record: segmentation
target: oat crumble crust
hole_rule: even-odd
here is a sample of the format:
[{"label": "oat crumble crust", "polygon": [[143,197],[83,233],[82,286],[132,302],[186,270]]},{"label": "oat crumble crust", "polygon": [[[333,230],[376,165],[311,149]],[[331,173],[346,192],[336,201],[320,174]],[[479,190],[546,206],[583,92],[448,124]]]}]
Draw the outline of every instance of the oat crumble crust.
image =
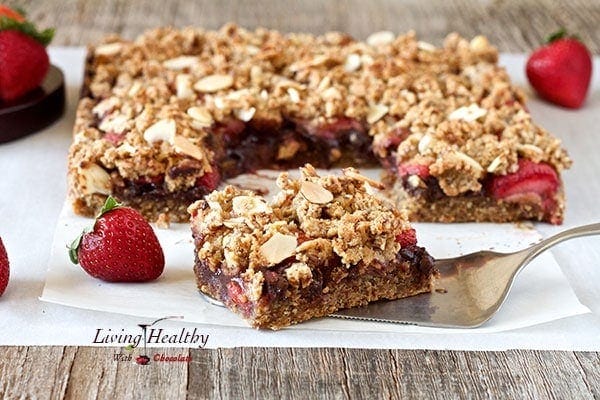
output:
[{"label": "oat crumble crust", "polygon": [[[230,308],[237,309],[240,304],[232,304],[222,292],[222,282],[217,289],[199,270],[204,268],[216,276],[228,277],[244,288],[245,301],[257,303],[255,314],[248,317],[254,326],[277,328],[312,317],[326,315],[341,307],[361,304],[381,298],[395,298],[431,290],[433,271],[429,270],[422,276],[405,263],[398,264],[396,260],[401,249],[396,237],[411,228],[405,214],[386,200],[369,193],[368,180],[352,168],[344,169],[344,175],[319,177],[310,164],[301,169],[301,178],[297,180],[290,178],[287,172],[281,173],[277,181],[281,190],[269,204],[261,197],[249,191],[230,186],[220,191],[215,191],[190,206],[192,229],[196,242],[196,272],[200,290],[225,302]],[[396,279],[406,274],[417,276],[408,289],[388,278],[380,283],[380,292],[371,287],[381,277],[366,275],[363,293],[336,293],[350,284],[358,284],[361,278],[343,280],[353,271],[371,268],[384,270],[383,265],[395,263],[396,272],[391,275]],[[321,296],[325,294],[331,298],[315,299],[322,303],[303,309],[307,294],[300,291],[315,285],[315,278],[324,274],[322,267],[338,259],[340,265],[331,272],[339,286],[333,285],[319,288]],[[285,300],[268,304],[263,297],[266,270],[285,267],[281,273],[289,289]],[[288,314],[281,314],[274,310],[284,304],[289,305]]]},{"label": "oat crumble crust", "polygon": [[[419,41],[414,32],[396,36],[386,32],[375,33],[362,43],[342,33],[333,32],[320,36],[298,33],[285,34],[261,28],[251,32],[229,23],[217,31],[164,28],[149,31],[131,42],[112,35],[99,45],[90,48],[84,93],[79,105],[69,157],[70,196],[78,213],[91,215],[118,183],[164,174],[165,191],[172,193],[192,188],[196,179],[211,171],[217,160],[208,142],[214,126],[236,119],[250,125],[266,122],[277,128],[284,120],[308,121],[315,127],[343,118],[350,118],[366,125],[375,155],[396,165],[404,163],[426,164],[446,196],[457,196],[481,189],[481,180],[487,174],[501,175],[515,171],[519,157],[550,164],[559,172],[572,164],[559,141],[533,122],[524,104],[524,94],[511,83],[505,70],[497,64],[498,52],[482,35],[468,41],[455,33],[448,35],[441,48]],[[282,143],[278,155],[286,158],[295,153],[294,143]],[[147,210],[153,220],[162,212],[173,212],[176,220],[181,219],[182,207],[176,212],[168,208],[163,210]],[[107,140],[107,135],[120,135],[123,139],[116,145]],[[175,168],[188,171],[182,175],[168,173]]]},{"label": "oat crumble crust", "polygon": [[[362,260],[366,264],[376,261],[389,261],[395,257],[400,248],[395,239],[398,234],[411,228],[405,214],[384,200],[368,193],[364,180],[346,175],[319,177],[311,165],[301,168],[302,176],[300,180],[291,179],[286,172],[280,174],[277,184],[281,190],[270,204],[253,192],[229,185],[221,191],[215,191],[189,207],[189,211],[194,217],[192,222],[196,230],[203,233],[204,243],[197,255],[206,261],[213,272],[217,270],[224,259],[231,274],[243,271],[251,279],[255,268],[269,265],[261,251],[261,246],[277,233],[312,238],[297,245],[294,252],[296,260],[301,263],[330,259],[335,253],[348,268]],[[331,193],[334,197],[326,205],[313,203],[300,190],[303,181],[313,182]],[[249,207],[239,207],[235,200],[241,198]]]}]

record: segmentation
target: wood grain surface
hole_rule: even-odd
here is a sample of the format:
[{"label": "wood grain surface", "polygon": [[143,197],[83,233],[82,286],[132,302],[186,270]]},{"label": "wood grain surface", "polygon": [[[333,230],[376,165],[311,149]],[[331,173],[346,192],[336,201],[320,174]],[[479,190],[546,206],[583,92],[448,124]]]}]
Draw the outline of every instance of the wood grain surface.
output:
[{"label": "wood grain surface", "polygon": [[402,32],[414,29],[423,40],[438,44],[448,32],[456,31],[467,37],[484,34],[502,51],[513,52],[529,50],[539,45],[548,34],[561,27],[577,33],[596,55],[600,50],[600,2],[596,0],[551,1],[547,0],[371,0],[303,0],[289,1],[267,0],[203,0],[199,1],[111,0],[23,0],[6,2],[28,10],[30,17],[41,25],[58,27],[54,45],[84,45],[98,40],[108,33],[118,33],[128,38],[133,38],[144,30],[163,25],[181,26],[198,26],[213,30],[227,22],[234,21],[247,28],[263,26],[284,31],[302,31],[318,33],[334,30],[347,32],[358,38],[364,38],[373,31],[386,30]]},{"label": "wood grain surface", "polygon": [[143,367],[130,362],[115,362],[112,357],[120,349],[81,347],[9,347],[1,350],[0,371],[0,398],[65,399],[108,399],[125,398],[166,399],[187,398],[191,399],[312,398],[336,399],[341,398],[384,398],[469,399],[473,398],[596,399],[600,396],[599,354],[595,353],[535,351],[478,352],[322,349],[265,349],[261,348],[209,350],[171,349],[154,350],[149,354],[191,355],[190,363],[153,363]]},{"label": "wood grain surface", "polygon": [[[600,399],[600,353],[529,351],[484,352],[326,349],[279,349],[245,348],[212,350],[154,349],[152,353],[192,356],[190,363],[154,363],[145,367],[113,360],[116,348],[64,347],[0,347],[0,398],[70,399],[105,398],[201,399],[206,398],[293,398],[525,398]],[[231,20],[249,28],[264,26],[281,30],[320,33],[330,30],[342,30],[360,39],[377,30],[406,31],[413,28],[423,40],[438,44],[448,32],[456,31],[468,37],[483,33],[503,52],[527,51],[537,46],[547,34],[562,26],[578,34],[595,54],[600,52],[600,2],[584,0],[559,1],[539,0],[408,0],[404,1],[316,0],[293,1],[263,0],[184,1],[122,0],[25,0],[6,2],[28,10],[30,17],[41,25],[58,27],[53,45],[85,45],[113,32],[131,38],[147,29],[164,25],[216,28]]]}]

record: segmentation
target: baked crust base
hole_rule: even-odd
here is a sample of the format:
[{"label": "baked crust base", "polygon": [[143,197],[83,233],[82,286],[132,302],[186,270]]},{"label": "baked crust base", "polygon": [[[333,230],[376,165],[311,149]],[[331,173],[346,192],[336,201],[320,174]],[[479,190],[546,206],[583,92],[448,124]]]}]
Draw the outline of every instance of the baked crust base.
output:
[{"label": "baked crust base", "polygon": [[432,291],[435,275],[432,258],[421,248],[415,245],[402,250],[401,254],[410,254],[412,260],[403,259],[399,254],[397,263],[384,267],[377,265],[360,272],[358,267],[354,267],[347,276],[338,281],[329,280],[325,275],[335,276],[338,271],[334,268],[305,289],[290,286],[280,287],[282,280],[275,280],[271,283],[264,283],[263,294],[257,301],[246,300],[242,303],[233,299],[227,285],[238,285],[241,281],[238,277],[225,275],[221,269],[213,272],[197,258],[194,269],[197,279],[197,285],[200,291],[224,303],[229,309],[238,314],[254,327],[276,330],[314,318],[327,316],[341,309],[362,306],[374,301],[398,299]]}]

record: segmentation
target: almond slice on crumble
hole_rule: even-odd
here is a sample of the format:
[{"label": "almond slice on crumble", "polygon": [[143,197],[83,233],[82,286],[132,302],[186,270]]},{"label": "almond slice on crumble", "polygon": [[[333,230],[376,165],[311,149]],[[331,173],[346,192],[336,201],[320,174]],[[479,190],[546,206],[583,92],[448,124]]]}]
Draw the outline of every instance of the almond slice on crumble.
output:
[{"label": "almond slice on crumble", "polygon": [[287,258],[292,256],[297,246],[297,238],[292,235],[286,235],[276,232],[272,237],[263,244],[260,248],[261,253],[270,265],[276,265]]}]

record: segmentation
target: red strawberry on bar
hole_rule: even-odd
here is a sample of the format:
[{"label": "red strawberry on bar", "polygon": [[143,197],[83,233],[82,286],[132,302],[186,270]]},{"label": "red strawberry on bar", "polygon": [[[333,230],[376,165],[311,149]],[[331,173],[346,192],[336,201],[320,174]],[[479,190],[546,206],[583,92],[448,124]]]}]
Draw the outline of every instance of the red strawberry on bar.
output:
[{"label": "red strawberry on bar", "polygon": [[9,278],[9,263],[7,253],[1,238],[0,239],[0,297],[3,294],[8,284]]},{"label": "red strawberry on bar", "polygon": [[69,254],[72,262],[80,265],[87,273],[96,278],[111,282],[138,282],[154,280],[162,274],[165,262],[163,251],[157,238],[152,228],[139,212],[131,208],[122,206],[109,196],[91,231],[84,231],[70,246]]},{"label": "red strawberry on bar", "polygon": [[51,41],[54,32],[51,28],[40,32],[31,22],[26,20],[22,14],[0,4],[0,101],[9,101],[14,100],[26,94],[39,86],[45,78],[49,68],[49,60],[45,47]]},{"label": "red strawberry on bar", "polygon": [[555,205],[554,197],[559,187],[559,179],[557,174],[553,167],[545,163],[536,163],[530,160],[524,159],[519,159],[519,169],[514,173],[503,175],[494,176],[488,186],[488,189],[492,196],[498,199],[517,202],[522,198],[534,198],[539,201],[545,211],[550,213]]},{"label": "red strawberry on bar", "polygon": [[526,74],[532,86],[541,97],[556,104],[569,108],[580,108],[585,100],[590,85],[592,70],[592,62],[590,53],[583,43],[575,37],[567,36],[566,31],[562,29],[550,36],[547,41],[547,45],[540,48],[531,55],[526,66]]}]

